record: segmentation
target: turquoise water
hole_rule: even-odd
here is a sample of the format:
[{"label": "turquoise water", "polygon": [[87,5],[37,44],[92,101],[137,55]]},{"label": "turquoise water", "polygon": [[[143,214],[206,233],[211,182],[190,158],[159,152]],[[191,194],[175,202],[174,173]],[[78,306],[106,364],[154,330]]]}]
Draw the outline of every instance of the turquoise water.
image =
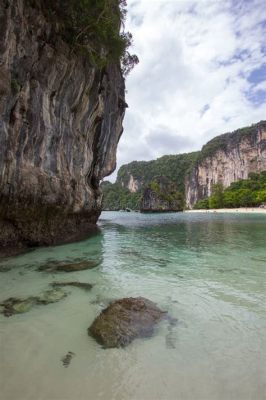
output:
[{"label": "turquoise water", "polygon": [[[37,306],[27,313],[6,318],[0,314],[1,352],[1,387],[0,400],[125,400],[129,399],[140,400],[219,400],[260,400],[265,399],[266,385],[266,216],[249,214],[206,214],[196,213],[158,214],[118,213],[104,212],[99,222],[100,232],[86,241],[57,247],[42,248],[0,263],[5,272],[0,273],[0,301],[12,296],[21,297],[36,295],[49,288],[50,282],[78,280],[95,284],[89,293],[76,288],[68,288],[69,296],[59,302],[45,306]],[[125,349],[102,349],[87,333],[87,329],[98,314],[111,300],[129,296],[144,296],[154,301],[178,321],[177,326],[171,326],[165,321],[159,324],[152,338],[136,340]],[[92,270],[58,274],[36,271],[37,267],[51,260],[73,261],[77,258],[99,260],[101,265]],[[70,351],[76,353],[68,368],[64,368],[61,359]]]}]

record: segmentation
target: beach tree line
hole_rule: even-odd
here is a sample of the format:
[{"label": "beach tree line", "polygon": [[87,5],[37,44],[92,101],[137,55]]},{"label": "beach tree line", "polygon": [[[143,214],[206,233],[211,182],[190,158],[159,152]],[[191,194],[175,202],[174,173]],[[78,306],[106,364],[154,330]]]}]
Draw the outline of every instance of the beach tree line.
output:
[{"label": "beach tree line", "polygon": [[235,182],[231,183],[229,187],[225,189],[221,183],[214,184],[212,187],[212,195],[208,198],[200,200],[195,204],[194,209],[213,209],[226,208],[249,207],[257,207],[261,205],[266,202],[266,171],[259,173],[250,173],[248,179],[239,180]]}]

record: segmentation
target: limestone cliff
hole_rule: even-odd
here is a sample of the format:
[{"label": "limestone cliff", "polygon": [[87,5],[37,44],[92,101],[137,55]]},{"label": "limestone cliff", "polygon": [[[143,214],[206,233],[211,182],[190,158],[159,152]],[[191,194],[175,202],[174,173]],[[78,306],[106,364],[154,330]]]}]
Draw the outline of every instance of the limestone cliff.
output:
[{"label": "limestone cliff", "polygon": [[1,0],[0,5],[0,246],[48,244],[74,238],[76,234],[88,230],[91,224],[95,224],[100,213],[101,203],[101,193],[99,189],[99,181],[114,170],[116,163],[116,149],[121,133],[125,107],[124,94],[124,80],[118,63],[111,63],[103,68],[93,67],[85,55],[76,53],[57,35],[55,23],[49,22],[41,12],[29,6],[29,2],[21,0]]},{"label": "limestone cliff", "polygon": [[141,199],[140,210],[142,212],[164,212],[183,211],[183,195],[177,191],[177,185],[172,182],[164,176],[153,177],[153,182],[147,187],[143,190],[143,194]]},{"label": "limestone cliff", "polygon": [[186,180],[186,203],[187,207],[192,208],[197,201],[211,195],[212,185],[219,182],[226,188],[233,182],[240,179],[247,179],[250,172],[260,172],[266,170],[266,122],[262,121],[258,124],[216,137],[204,146],[194,167]]},{"label": "limestone cliff", "polygon": [[151,161],[134,161],[128,164],[121,166],[118,172],[116,183],[120,185],[121,187],[126,188],[132,193],[140,192],[151,183],[156,176],[164,176],[168,179],[176,184],[178,189],[181,193],[185,193],[185,176],[192,167],[198,155],[198,152],[193,152],[189,153],[172,155],[166,155]]}]

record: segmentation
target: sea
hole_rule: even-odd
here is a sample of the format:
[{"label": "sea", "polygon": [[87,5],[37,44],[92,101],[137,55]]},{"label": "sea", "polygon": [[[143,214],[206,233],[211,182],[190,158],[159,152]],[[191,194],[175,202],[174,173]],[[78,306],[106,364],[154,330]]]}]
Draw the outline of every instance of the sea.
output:
[{"label": "sea", "polygon": [[[35,249],[22,255],[0,261],[0,303],[11,297],[23,299],[38,295],[51,288],[51,283],[75,281],[90,283],[94,286],[89,292],[76,287],[64,287],[67,296],[56,303],[45,305],[36,305],[27,312],[6,317],[0,313],[0,400],[255,400],[264,400],[266,396],[266,214],[236,214],[172,213],[144,214],[132,212],[103,212],[98,223],[99,231],[84,241],[64,245]],[[88,328],[94,320],[111,302],[122,298],[140,296],[150,299],[177,321],[174,325],[163,319],[156,327],[151,338],[137,338],[125,348],[104,349],[88,333]],[[96,268],[75,272],[48,272],[38,268],[54,262],[73,263],[85,260],[95,261]],[[68,354],[68,363],[63,362]]]}]

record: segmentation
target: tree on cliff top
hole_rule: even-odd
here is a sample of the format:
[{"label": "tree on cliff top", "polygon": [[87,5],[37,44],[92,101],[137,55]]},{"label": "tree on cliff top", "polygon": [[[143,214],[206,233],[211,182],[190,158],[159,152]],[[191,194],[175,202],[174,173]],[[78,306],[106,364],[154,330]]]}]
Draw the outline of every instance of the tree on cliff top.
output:
[{"label": "tree on cliff top", "polygon": [[108,62],[120,62],[123,73],[125,77],[139,61],[137,56],[130,54],[129,49],[132,43],[132,33],[123,31],[126,15],[126,0],[29,0],[31,5],[42,8],[43,12],[50,18],[55,19],[58,24],[59,21],[59,32],[64,40],[71,44],[73,49],[82,51],[89,55],[91,62],[96,66],[101,67],[105,66]]}]

